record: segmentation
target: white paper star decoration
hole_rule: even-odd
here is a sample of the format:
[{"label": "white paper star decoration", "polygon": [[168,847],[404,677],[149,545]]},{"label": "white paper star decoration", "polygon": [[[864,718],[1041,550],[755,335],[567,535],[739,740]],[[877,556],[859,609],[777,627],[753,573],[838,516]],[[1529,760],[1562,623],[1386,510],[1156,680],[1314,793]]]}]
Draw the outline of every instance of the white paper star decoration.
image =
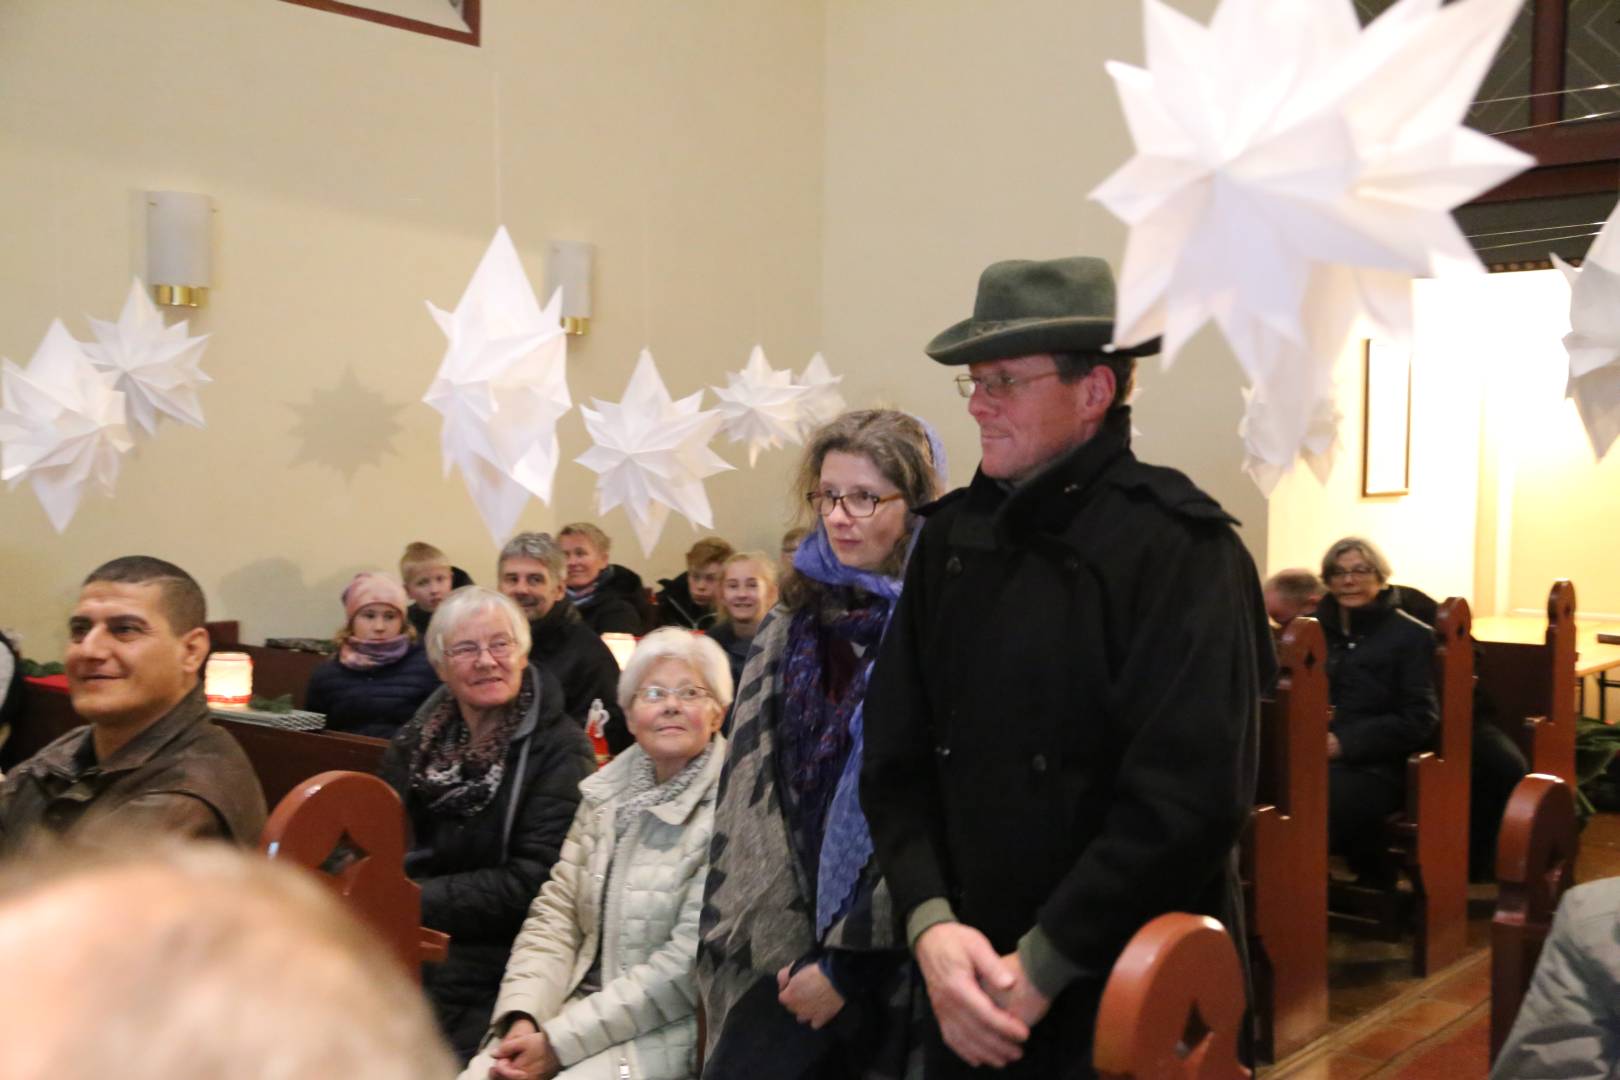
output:
[{"label": "white paper star decoration", "polygon": [[199,428],[205,424],[196,390],[212,380],[198,367],[209,336],[189,337],[186,320],[168,327],[140,280],[135,279],[116,323],[89,318],[97,342],[84,345],[84,350],[98,369],[116,374],[118,388],[125,396],[129,419],[136,430],[151,436],[163,415]]},{"label": "white paper star decoration", "polygon": [[453,313],[447,313],[429,303],[429,311],[449,341],[436,377],[422,400],[444,415],[441,439],[445,473],[458,466],[484,522],[497,544],[510,535],[530,495],[549,503],[560,453],[556,423],[573,406],[566,381],[566,339],[560,324],[560,289],[544,309],[538,302],[505,226],[499,228]]},{"label": "white paper star decoration", "polygon": [[[1206,320],[1217,321],[1255,390],[1244,426],[1256,476],[1280,476],[1310,440],[1319,445],[1329,379],[1279,377],[1286,367],[1330,367],[1345,342],[1318,337],[1311,324],[1345,326],[1364,316],[1383,340],[1406,342],[1410,331],[1410,278],[1480,267],[1449,211],[1534,163],[1532,158],[1462,124],[1467,108],[1523,0],[1399,0],[1363,30],[1350,0],[1223,0],[1207,28],[1156,0],[1144,0],[1148,68],[1109,63],[1137,154],[1091,194],[1131,228],[1122,270],[1115,341],[1130,345],[1163,333],[1165,365]],[[1324,318],[1329,307],[1346,317]]]},{"label": "white paper star decoration", "polygon": [[724,418],[722,429],[731,442],[747,442],[750,467],[754,466],[761,450],[801,443],[801,428],[804,400],[813,388],[795,384],[791,370],[776,371],[770,367],[761,346],[755,345],[746,366],[739,372],[727,373],[727,387],[711,387],[719,400],[719,409]]},{"label": "white paper star decoration", "polygon": [[599,514],[622,505],[646,556],[650,556],[671,510],[683,515],[697,528],[712,529],[712,513],[702,480],[732,467],[707,447],[724,421],[719,411],[701,409],[702,390],[673,402],[649,350],[642,350],[622,400],[616,404],[593,399],[595,408],[581,405],[581,414],[594,446],[575,460],[598,474],[596,489]]},{"label": "white paper star decoration", "polygon": [[832,375],[822,353],[816,352],[796,381],[796,385],[806,388],[807,392],[802,399],[800,427],[802,436],[808,438],[812,433],[847,410],[847,402],[838,389],[843,377]]},{"label": "white paper star decoration", "polygon": [[1601,229],[1583,261],[1583,266],[1577,270],[1554,254],[1553,260],[1571,284],[1571,332],[1563,338],[1571,362],[1567,396],[1574,400],[1596,457],[1600,462],[1620,435],[1620,206],[1616,207]]},{"label": "white paper star decoration", "polygon": [[54,529],[61,534],[73,518],[87,486],[93,483],[110,497],[119,471],[121,455],[133,446],[126,422],[126,396],[114,388],[119,376],[97,370],[81,346],[58,320],[53,321],[25,370],[8,359],[0,361],[0,476],[13,488],[28,478]]}]

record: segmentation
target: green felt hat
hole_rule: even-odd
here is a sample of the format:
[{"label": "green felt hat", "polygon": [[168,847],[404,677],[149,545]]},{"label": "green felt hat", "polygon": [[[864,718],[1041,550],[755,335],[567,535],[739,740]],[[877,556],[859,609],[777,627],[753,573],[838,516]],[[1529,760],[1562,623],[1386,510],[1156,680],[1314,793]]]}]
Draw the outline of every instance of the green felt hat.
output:
[{"label": "green felt hat", "polygon": [[1115,283],[1107,261],[1094,257],[1071,257],[1044,261],[1010,260],[993,263],[980,276],[973,316],[946,329],[927,344],[926,353],[941,364],[959,365],[1045,353],[1109,353],[1126,356],[1150,355],[1159,351],[1159,338],[1128,348],[1116,349],[1110,345],[1114,329]]}]

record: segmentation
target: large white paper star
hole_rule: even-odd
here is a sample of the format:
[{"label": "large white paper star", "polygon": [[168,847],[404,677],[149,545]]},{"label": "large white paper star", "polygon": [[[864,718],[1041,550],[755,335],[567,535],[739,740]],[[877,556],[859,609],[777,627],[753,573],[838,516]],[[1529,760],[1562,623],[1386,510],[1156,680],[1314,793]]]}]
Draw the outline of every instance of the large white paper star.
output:
[{"label": "large white paper star", "polygon": [[722,430],[732,442],[747,442],[750,468],[755,465],[760,451],[800,443],[803,400],[811,391],[810,387],[795,384],[791,370],[776,371],[770,367],[761,346],[755,345],[746,366],[739,372],[727,373],[727,387],[711,387],[719,400],[719,407],[724,419]]},{"label": "large white paper star", "polygon": [[672,400],[649,350],[642,350],[622,400],[616,404],[593,399],[595,408],[581,405],[581,414],[594,445],[576,461],[599,474],[596,489],[599,513],[605,514],[616,506],[623,506],[645,554],[650,556],[671,510],[684,515],[695,527],[712,528],[712,511],[702,482],[706,477],[733,467],[708,448],[724,420],[719,412],[701,410],[702,390],[678,401]]},{"label": "large white paper star", "polygon": [[0,361],[0,477],[13,488],[28,478],[54,529],[63,533],[76,512],[86,487],[93,482],[109,497],[113,492],[122,456],[133,445],[126,423],[126,396],[115,388],[117,375],[96,370],[82,347],[58,320],[54,320],[25,370],[8,359]]},{"label": "large white paper star", "polygon": [[1570,332],[1563,340],[1571,360],[1567,396],[1575,401],[1595,456],[1600,462],[1620,435],[1620,206],[1616,207],[1601,229],[1585,257],[1582,268],[1576,270],[1554,254],[1553,260],[1571,284]]},{"label": "large white paper star", "polygon": [[566,382],[566,339],[560,324],[560,289],[543,309],[538,302],[505,226],[499,228],[453,313],[444,312],[429,302],[429,310],[449,341],[436,377],[422,400],[444,415],[441,439],[445,473],[458,466],[484,523],[498,544],[509,535],[531,494],[549,503],[560,452],[556,431],[557,421],[573,406]]},{"label": "large white paper star", "polygon": [[1137,343],[1162,333],[1167,366],[1198,327],[1216,320],[1266,408],[1244,418],[1251,446],[1268,446],[1266,465],[1288,466],[1318,424],[1324,401],[1298,394],[1322,380],[1277,380],[1278,365],[1330,365],[1344,342],[1316,339],[1310,324],[1331,306],[1365,317],[1384,340],[1406,341],[1410,330],[1410,278],[1478,268],[1478,261],[1448,211],[1529,166],[1534,159],[1462,124],[1466,110],[1522,0],[1400,0],[1362,30],[1350,0],[1223,0],[1207,28],[1156,0],[1144,0],[1148,68],[1109,63],[1138,153],[1091,194],[1131,227],[1121,277],[1115,342]]},{"label": "large white paper star", "polygon": [[118,389],[125,394],[129,419],[138,430],[152,436],[162,415],[201,428],[205,424],[196,389],[212,381],[199,366],[209,336],[189,337],[186,320],[169,327],[139,279],[135,279],[116,323],[89,318],[97,343],[85,343],[84,350],[98,369],[116,374]]},{"label": "large white paper star", "polygon": [[796,381],[796,385],[804,387],[807,391],[800,403],[801,414],[800,427],[802,436],[807,438],[816,430],[847,410],[847,402],[838,389],[843,377],[832,374],[822,354],[816,352]]}]

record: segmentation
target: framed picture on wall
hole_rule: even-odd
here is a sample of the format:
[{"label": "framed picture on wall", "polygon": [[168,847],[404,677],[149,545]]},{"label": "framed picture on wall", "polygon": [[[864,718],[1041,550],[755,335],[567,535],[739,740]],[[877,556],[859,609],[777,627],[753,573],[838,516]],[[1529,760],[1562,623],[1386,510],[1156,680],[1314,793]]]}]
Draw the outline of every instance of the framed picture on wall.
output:
[{"label": "framed picture on wall", "polygon": [[400,29],[429,35],[476,46],[480,44],[480,0],[351,0],[284,0],[289,3],[361,19]]},{"label": "framed picture on wall", "polygon": [[1369,339],[1364,346],[1363,496],[1399,496],[1409,493],[1410,477],[1411,405],[1411,355],[1409,350]]}]

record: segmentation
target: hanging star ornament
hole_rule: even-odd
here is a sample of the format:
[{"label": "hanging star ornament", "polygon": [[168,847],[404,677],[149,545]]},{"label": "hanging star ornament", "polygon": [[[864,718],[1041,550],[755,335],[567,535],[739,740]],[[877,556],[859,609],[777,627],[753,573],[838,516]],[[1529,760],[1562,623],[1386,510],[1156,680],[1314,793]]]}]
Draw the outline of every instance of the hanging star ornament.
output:
[{"label": "hanging star ornament", "polygon": [[795,384],[791,370],[776,371],[770,367],[761,346],[755,345],[745,367],[739,372],[727,373],[727,387],[711,387],[719,400],[719,409],[725,419],[721,429],[731,442],[747,443],[749,466],[755,466],[760,450],[779,448],[787,444],[800,444],[804,400],[813,388]]},{"label": "hanging star ornament", "polygon": [[594,408],[581,405],[581,415],[594,446],[575,460],[598,474],[596,493],[599,514],[622,505],[646,556],[650,556],[671,510],[683,515],[695,528],[712,529],[712,510],[702,480],[733,467],[708,448],[724,420],[719,411],[701,409],[702,390],[678,401],[672,400],[649,350],[642,350],[621,402],[609,403],[593,398]]},{"label": "hanging star ornament", "polygon": [[54,321],[25,369],[7,359],[0,362],[0,477],[13,489],[27,478],[57,533],[63,532],[74,516],[87,486],[94,484],[111,497],[122,457],[133,445],[126,422],[126,396],[115,388],[118,375],[99,371],[59,319]]},{"label": "hanging star ornament", "polygon": [[573,406],[566,381],[566,338],[560,324],[561,290],[542,308],[538,302],[505,226],[499,228],[453,313],[428,304],[429,311],[449,341],[436,377],[422,400],[444,416],[441,438],[445,474],[458,467],[486,526],[497,544],[509,536],[531,495],[549,503],[560,453],[556,423]]},{"label": "hanging star ornament", "polygon": [[1523,0],[1398,0],[1363,30],[1350,0],[1223,0],[1207,28],[1156,0],[1144,0],[1147,68],[1109,63],[1137,155],[1090,193],[1131,228],[1122,270],[1115,341],[1131,345],[1163,333],[1165,365],[1205,321],[1217,322],[1255,390],[1245,425],[1251,449],[1268,455],[1251,472],[1279,476],[1318,434],[1329,400],[1316,395],[1330,380],[1279,377],[1279,371],[1297,365],[1329,367],[1344,343],[1315,336],[1312,323],[1346,328],[1363,316],[1382,339],[1404,343],[1410,334],[1410,279],[1480,268],[1476,257],[1448,211],[1532,165],[1534,159],[1462,124],[1467,108]]},{"label": "hanging star ornament", "polygon": [[807,438],[815,431],[847,410],[847,402],[838,389],[843,377],[832,374],[822,354],[817,351],[794,383],[807,391],[801,401],[800,429],[802,437]]},{"label": "hanging star ornament", "polygon": [[117,375],[117,387],[125,396],[131,426],[148,436],[154,434],[159,420],[165,416],[202,429],[204,420],[197,394],[198,388],[212,381],[199,367],[209,336],[189,337],[186,320],[168,327],[139,278],[135,278],[116,323],[89,318],[97,342],[84,344],[84,350],[96,368]]},{"label": "hanging star ornament", "polygon": [[1552,259],[1571,285],[1570,333],[1563,338],[1571,363],[1566,395],[1574,400],[1596,457],[1600,462],[1620,435],[1620,206],[1616,207],[1595,238],[1580,269],[1573,268],[1554,253]]}]

